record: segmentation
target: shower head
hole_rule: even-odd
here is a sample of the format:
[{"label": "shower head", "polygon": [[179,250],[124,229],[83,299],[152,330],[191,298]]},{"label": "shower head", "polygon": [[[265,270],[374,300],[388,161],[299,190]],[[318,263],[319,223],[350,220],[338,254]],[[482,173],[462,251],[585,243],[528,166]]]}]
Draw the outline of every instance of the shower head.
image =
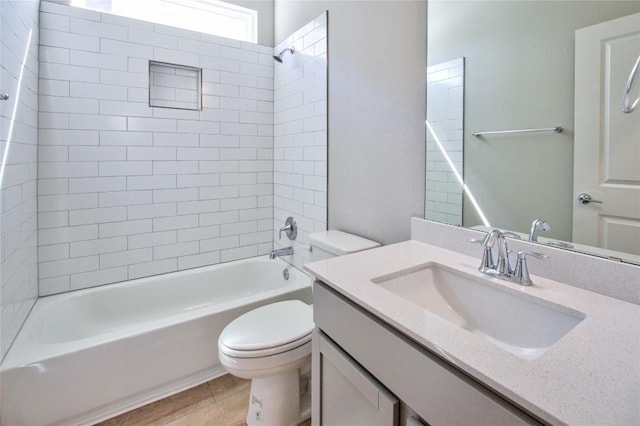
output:
[{"label": "shower head", "polygon": [[288,51],[292,54],[294,54],[295,50],[296,49],[292,46],[293,47],[288,47],[284,49],[277,55],[275,55],[273,56],[274,60],[280,63],[283,63],[283,55]]}]

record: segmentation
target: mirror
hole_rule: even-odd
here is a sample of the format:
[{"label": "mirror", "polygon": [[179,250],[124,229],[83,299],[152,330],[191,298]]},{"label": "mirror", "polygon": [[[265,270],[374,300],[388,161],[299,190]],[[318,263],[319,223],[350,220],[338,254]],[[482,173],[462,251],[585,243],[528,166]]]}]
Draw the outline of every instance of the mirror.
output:
[{"label": "mirror", "polygon": [[[577,203],[573,188],[574,164],[574,112],[575,30],[640,12],[640,2],[616,1],[436,1],[428,2],[428,67],[464,57],[464,118],[463,125],[464,157],[463,176],[469,191],[463,195],[462,225],[466,227],[493,227],[519,232],[527,239],[533,219],[542,218],[550,224],[551,229],[540,232],[540,242],[595,254],[619,258],[627,262],[640,263],[640,241],[630,250],[610,252],[588,247],[572,242],[573,210]],[[563,132],[549,131],[473,136],[474,132],[550,128],[562,126]],[[640,124],[640,111],[635,111],[636,118]]]}]

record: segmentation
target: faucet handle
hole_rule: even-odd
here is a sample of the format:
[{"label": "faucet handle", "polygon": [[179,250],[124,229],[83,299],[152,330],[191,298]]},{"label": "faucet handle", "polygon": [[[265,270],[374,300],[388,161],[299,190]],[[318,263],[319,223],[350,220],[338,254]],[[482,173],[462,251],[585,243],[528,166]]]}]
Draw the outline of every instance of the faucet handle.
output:
[{"label": "faucet handle", "polygon": [[545,260],[549,258],[549,256],[538,252],[518,252],[518,258],[521,258],[526,259],[527,256],[531,256],[541,260]]},{"label": "faucet handle", "polygon": [[285,225],[284,227],[279,229],[279,240],[280,240],[282,236],[282,232],[284,231],[289,239],[291,240],[295,240],[297,236],[297,226],[296,222],[293,217],[288,217],[286,220]]},{"label": "faucet handle", "polygon": [[531,256],[541,260],[545,260],[549,258],[549,256],[536,252],[518,252],[517,257],[516,265],[511,277],[512,280],[524,286],[528,286],[532,285],[528,269],[527,262],[527,256]]},{"label": "faucet handle", "polygon": [[468,242],[482,245],[484,247],[482,259],[481,264],[478,268],[479,271],[483,273],[492,273],[495,267],[492,251],[493,241],[489,244],[487,244],[487,236],[481,239],[471,238],[468,239]]}]

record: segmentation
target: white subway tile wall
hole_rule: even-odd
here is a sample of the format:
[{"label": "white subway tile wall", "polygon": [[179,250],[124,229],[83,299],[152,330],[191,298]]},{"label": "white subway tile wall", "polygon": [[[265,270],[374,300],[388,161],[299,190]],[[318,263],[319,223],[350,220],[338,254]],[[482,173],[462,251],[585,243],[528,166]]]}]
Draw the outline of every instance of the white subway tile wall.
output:
[{"label": "white subway tile wall", "polygon": [[[0,4],[0,46],[2,58],[0,65],[0,89],[9,94],[9,99],[0,102],[0,133],[2,156],[2,166],[0,196],[1,280],[0,285],[0,360],[4,357],[38,296],[37,202],[38,80],[38,41],[39,37],[38,18],[39,1],[21,0],[2,0]],[[62,221],[64,217],[51,215],[42,219],[45,226],[53,226]],[[44,93],[65,92],[65,85],[43,87]],[[67,153],[62,150],[51,150],[47,154],[65,161]],[[61,183],[51,182],[49,187],[52,192],[60,191]],[[57,249],[54,254],[44,251],[43,256],[56,256]]]},{"label": "white subway tile wall", "polygon": [[[427,72],[427,120],[432,129],[435,137],[427,128],[426,172],[426,189],[425,218],[453,225],[462,226],[463,190],[456,173],[463,178],[463,130],[464,86],[464,58],[459,58],[454,60],[428,67]],[[436,136],[440,143],[436,143]],[[447,161],[447,156],[451,162]]]},{"label": "white subway tile wall", "polygon": [[[273,71],[272,48],[162,26],[44,1],[41,5],[42,33],[40,39],[40,146],[38,194],[40,296],[264,254],[272,250],[273,208]],[[202,111],[149,107],[149,60],[202,68]],[[176,90],[165,98],[177,102],[189,101],[194,94]]]},{"label": "white subway tile wall", "polygon": [[[325,13],[303,27],[274,48],[274,54],[278,54],[285,48],[294,46],[296,51],[293,55],[285,53],[282,63],[275,63],[274,138],[274,234],[274,247],[279,248],[293,245],[295,254],[284,258],[299,268],[309,258],[308,233],[327,229],[327,14]],[[294,216],[298,226],[298,235],[295,241],[290,241],[283,233],[282,239],[278,240],[278,229],[284,226],[287,216]]]}]

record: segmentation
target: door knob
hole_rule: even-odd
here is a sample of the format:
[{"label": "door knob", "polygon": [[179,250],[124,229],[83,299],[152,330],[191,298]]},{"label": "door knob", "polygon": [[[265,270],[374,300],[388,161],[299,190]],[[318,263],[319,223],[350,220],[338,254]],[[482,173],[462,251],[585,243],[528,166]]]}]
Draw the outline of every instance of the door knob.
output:
[{"label": "door knob", "polygon": [[602,204],[603,203],[602,201],[594,200],[589,194],[585,193],[580,193],[577,198],[578,201],[583,204],[596,203]]}]

